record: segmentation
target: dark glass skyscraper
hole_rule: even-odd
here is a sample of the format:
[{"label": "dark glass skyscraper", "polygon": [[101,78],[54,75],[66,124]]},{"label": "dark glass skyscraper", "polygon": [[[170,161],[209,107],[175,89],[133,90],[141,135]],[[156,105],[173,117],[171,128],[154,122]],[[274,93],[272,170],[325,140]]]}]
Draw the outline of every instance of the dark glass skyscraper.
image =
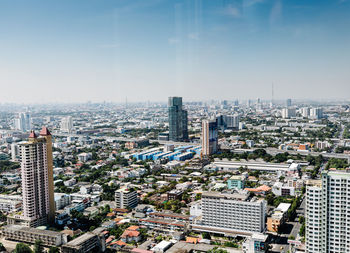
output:
[{"label": "dark glass skyscraper", "polygon": [[182,109],[182,97],[169,97],[168,102],[168,106],[169,128],[169,140],[174,141],[183,141],[188,140],[188,126],[187,111]]}]

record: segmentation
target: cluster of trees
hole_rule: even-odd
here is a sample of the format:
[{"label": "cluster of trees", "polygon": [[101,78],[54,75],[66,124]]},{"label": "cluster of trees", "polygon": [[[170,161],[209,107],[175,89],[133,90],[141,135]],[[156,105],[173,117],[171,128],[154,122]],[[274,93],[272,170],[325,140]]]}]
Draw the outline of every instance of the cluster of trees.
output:
[{"label": "cluster of trees", "polygon": [[308,130],[306,132],[308,136],[309,137],[319,140],[323,141],[328,138],[332,138],[336,137],[339,132],[339,125],[335,124],[334,124],[331,122],[327,121],[327,126],[320,129],[316,131],[312,131]]},{"label": "cluster of trees", "polygon": [[55,187],[55,192],[64,193],[70,194],[71,193],[79,192],[80,188],[77,186],[76,186],[73,188],[65,186],[63,182],[57,182],[55,185],[56,189]]},{"label": "cluster of trees", "polygon": [[0,160],[0,171],[6,171],[20,168],[20,164],[16,162],[12,162],[7,160]]},{"label": "cluster of trees", "polygon": [[305,237],[305,218],[304,216],[300,216],[299,218],[299,222],[301,225],[299,232],[300,236]]},{"label": "cluster of trees", "polygon": [[115,197],[115,191],[119,189],[119,185],[115,184],[107,185],[109,184],[102,184],[103,192],[101,196],[102,200],[114,201]]},{"label": "cluster of trees", "polygon": [[179,200],[168,200],[170,201],[166,201],[163,203],[158,203],[156,206],[157,209],[162,209],[171,210],[173,212],[177,213],[181,213],[181,207],[186,207],[186,204]]},{"label": "cluster of trees", "polygon": [[335,150],[336,153],[344,153],[344,151],[349,151],[350,149],[350,147],[346,147],[338,146]]},{"label": "cluster of trees", "polygon": [[287,213],[288,220],[293,221],[295,218],[297,213],[296,212],[297,208],[300,206],[302,199],[301,195],[300,197],[299,195],[298,197],[294,199]]},{"label": "cluster of trees", "polygon": [[213,248],[213,249],[208,251],[208,253],[228,253],[228,251],[221,249],[220,249],[217,247]]},{"label": "cluster of trees", "polygon": [[350,129],[349,131],[350,127],[349,125],[347,125],[344,130],[343,137],[345,139],[350,139]]},{"label": "cluster of trees", "polygon": [[330,158],[326,166],[326,169],[332,168],[336,168],[339,169],[348,167],[349,165],[346,159],[336,158]]},{"label": "cluster of trees", "polygon": [[303,157],[299,156],[295,156],[291,155],[287,152],[281,153],[279,153],[274,156],[271,155],[267,153],[265,149],[257,149],[250,153],[246,152],[245,152],[241,154],[235,153],[228,151],[223,151],[219,153],[212,155],[212,158],[229,159],[229,160],[233,159],[240,160],[242,159],[247,160],[255,160],[259,158],[264,160],[266,162],[274,162],[281,163],[285,162],[289,159],[300,159]]},{"label": "cluster of trees", "polygon": [[[47,251],[45,251],[41,241],[40,240],[36,240],[34,244],[34,249],[32,250],[27,244],[23,243],[19,243],[17,244],[15,250],[12,252],[17,253],[43,253]],[[58,253],[60,252],[59,248],[52,246],[54,247],[50,247],[48,252],[51,253]],[[2,244],[0,244],[0,251],[6,251],[6,250]]]},{"label": "cluster of trees", "polygon": [[87,216],[86,216],[81,212],[74,210],[71,211],[71,216],[80,226],[80,228],[84,229],[88,229],[92,231],[94,229],[100,225],[103,221],[105,221],[107,216],[106,216],[111,210],[110,206],[108,205],[103,206],[105,207],[100,207],[99,209],[99,213],[91,217]]},{"label": "cluster of trees", "polygon": [[309,155],[306,157],[306,161],[307,161],[311,164],[309,165],[313,165],[314,167],[313,171],[311,173],[311,178],[313,179],[317,177],[319,173],[319,171],[322,165],[325,160],[322,155],[317,156],[317,157]]},{"label": "cluster of trees", "polygon": [[292,196],[278,196],[278,197],[273,194],[274,193],[269,193],[265,198],[269,206],[270,205],[276,207],[281,203],[293,203],[294,199],[294,197]]}]

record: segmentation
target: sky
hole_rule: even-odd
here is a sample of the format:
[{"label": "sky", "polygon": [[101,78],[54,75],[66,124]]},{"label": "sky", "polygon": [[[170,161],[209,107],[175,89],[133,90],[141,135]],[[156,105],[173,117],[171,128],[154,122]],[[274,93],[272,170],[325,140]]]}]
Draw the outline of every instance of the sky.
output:
[{"label": "sky", "polygon": [[156,101],[166,101],[168,96],[182,96],[184,101],[220,99],[230,100],[254,98],[271,99],[273,83],[275,99],[350,99],[350,0],[182,0],[62,0],[58,1],[36,0],[0,0],[0,103],[71,103],[91,101],[125,102]]}]

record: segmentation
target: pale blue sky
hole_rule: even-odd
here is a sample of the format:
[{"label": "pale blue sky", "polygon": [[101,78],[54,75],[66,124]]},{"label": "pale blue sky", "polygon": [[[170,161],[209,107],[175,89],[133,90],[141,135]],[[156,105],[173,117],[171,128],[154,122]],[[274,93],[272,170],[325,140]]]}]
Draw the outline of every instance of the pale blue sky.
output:
[{"label": "pale blue sky", "polygon": [[342,0],[285,0],[167,0],[64,0],[56,1],[0,0],[0,102],[22,102],[27,103],[104,101],[123,102],[127,96],[129,101],[165,101],[169,95],[183,96],[185,100],[271,98],[271,83],[275,85],[275,98],[350,98],[350,1]]}]

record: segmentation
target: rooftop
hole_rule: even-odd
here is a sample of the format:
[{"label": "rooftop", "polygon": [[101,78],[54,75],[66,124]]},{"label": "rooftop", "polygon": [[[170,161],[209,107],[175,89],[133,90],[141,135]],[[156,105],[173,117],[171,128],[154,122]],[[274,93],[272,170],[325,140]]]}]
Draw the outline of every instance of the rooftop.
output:
[{"label": "rooftop", "polygon": [[69,246],[74,246],[72,247],[80,246],[84,241],[88,240],[93,237],[95,236],[95,234],[88,232],[84,234],[67,243],[66,245]]},{"label": "rooftop", "polygon": [[4,230],[11,232],[14,232],[21,231],[35,234],[45,236],[61,236],[62,234],[63,233],[47,230],[45,230],[28,227],[23,226],[19,225],[7,225],[3,227],[3,231]]}]

